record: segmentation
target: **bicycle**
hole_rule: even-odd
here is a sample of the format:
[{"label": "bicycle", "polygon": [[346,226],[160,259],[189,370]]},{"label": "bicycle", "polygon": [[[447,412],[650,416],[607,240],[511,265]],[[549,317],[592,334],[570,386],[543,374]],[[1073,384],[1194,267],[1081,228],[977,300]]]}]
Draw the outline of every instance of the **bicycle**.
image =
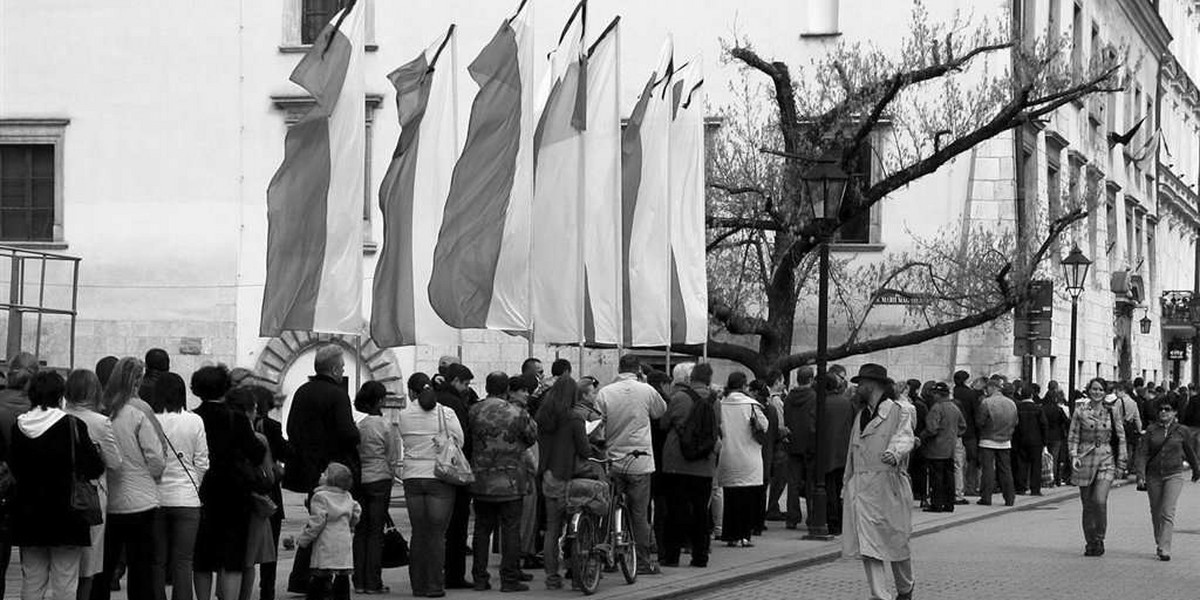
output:
[{"label": "bicycle", "polygon": [[595,483],[606,485],[610,499],[608,509],[604,514],[598,514],[585,508],[568,508],[569,514],[566,529],[560,543],[564,550],[569,549],[573,583],[588,596],[597,592],[602,569],[619,568],[627,584],[635,583],[638,576],[638,557],[623,493],[617,495],[615,486],[608,474],[615,464],[621,473],[626,473],[635,458],[649,454],[642,451],[635,451],[618,458],[587,459],[603,466],[607,481]]}]

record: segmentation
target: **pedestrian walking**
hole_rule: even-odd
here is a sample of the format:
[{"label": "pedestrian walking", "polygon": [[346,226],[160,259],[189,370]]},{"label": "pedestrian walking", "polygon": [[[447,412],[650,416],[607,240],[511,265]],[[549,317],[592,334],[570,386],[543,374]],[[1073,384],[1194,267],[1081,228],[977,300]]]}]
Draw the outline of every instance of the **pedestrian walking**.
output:
[{"label": "pedestrian walking", "polygon": [[[908,457],[914,446],[912,412],[901,408],[896,401],[885,398],[885,390],[894,384],[885,367],[868,362],[850,382],[857,384],[856,399],[861,407],[852,430],[845,474],[844,528],[842,540],[843,556],[861,558],[872,598],[911,600],[914,586],[910,547],[913,497],[907,467]],[[897,593],[894,597],[885,585],[885,561],[890,563]]]},{"label": "pedestrian walking", "polygon": [[921,447],[929,468],[930,490],[929,506],[924,509],[928,512],[954,512],[955,498],[954,484],[955,478],[955,466],[954,455],[956,447],[966,430],[966,422],[958,408],[950,399],[950,388],[945,382],[935,382],[927,389],[933,402],[926,417],[926,425],[923,432],[924,441]]},{"label": "pedestrian walking", "polygon": [[12,507],[12,543],[20,547],[22,580],[21,599],[26,600],[72,600],[76,598],[82,549],[90,545],[89,524],[70,502],[76,482],[95,479],[104,472],[104,463],[88,432],[86,424],[60,409],[65,387],[64,379],[56,372],[46,371],[35,374],[27,387],[31,409],[20,415],[10,434],[12,441],[7,461],[16,484]]},{"label": "pedestrian walking", "polygon": [[388,390],[378,381],[368,381],[362,385],[354,400],[355,409],[367,415],[358,422],[360,437],[358,449],[360,464],[360,475],[355,495],[362,508],[362,517],[354,531],[353,540],[354,569],[353,584],[356,593],[379,594],[391,591],[382,581],[382,559],[384,530],[387,519],[394,478],[400,474],[402,466],[400,440],[394,425],[383,416],[381,407]]},{"label": "pedestrian walking", "polygon": [[162,477],[158,484],[160,508],[156,516],[154,571],[156,590],[165,590],[168,569],[171,575],[172,600],[193,600],[193,555],[200,518],[201,504],[198,487],[209,467],[209,451],[203,420],[197,415],[185,410],[187,389],[181,377],[163,370],[147,391],[166,436],[169,454]]},{"label": "pedestrian walking", "polygon": [[455,487],[436,478],[434,470],[437,454],[436,439],[442,436],[461,447],[464,441],[463,431],[454,410],[438,403],[438,396],[426,374],[418,372],[410,376],[407,382],[408,394],[407,403],[400,413],[399,425],[403,451],[403,464],[402,477],[408,514],[412,527],[409,572],[412,594],[417,597],[445,597],[444,565],[446,558],[447,530],[455,504]]},{"label": "pedestrian walking", "polygon": [[320,476],[318,487],[314,489],[309,505],[309,518],[297,540],[298,547],[309,549],[311,577],[306,594],[307,600],[350,600],[350,577],[353,571],[352,532],[361,517],[361,506],[353,499],[350,490],[353,485],[353,476],[349,467],[332,461]]},{"label": "pedestrian walking", "polygon": [[1003,394],[1002,390],[1008,383],[1003,375],[994,375],[987,380],[986,395],[981,402],[975,416],[979,430],[979,458],[981,469],[979,505],[992,505],[992,491],[998,482],[1006,506],[1015,505],[1015,493],[1012,474],[1012,460],[1011,456],[1012,436],[1017,424],[1017,409],[1015,403]]},{"label": "pedestrian walking", "polygon": [[1148,496],[1157,556],[1161,561],[1170,561],[1176,503],[1184,482],[1184,473],[1190,465],[1192,482],[1200,481],[1200,461],[1192,444],[1193,432],[1177,420],[1179,401],[1165,396],[1157,400],[1157,420],[1149,424],[1137,447],[1134,463],[1139,488],[1148,492]]},{"label": "pedestrian walking", "polygon": [[751,536],[763,504],[760,492],[765,484],[762,448],[769,425],[765,411],[758,401],[746,395],[747,377],[743,371],[734,371],[729,375],[726,385],[726,395],[720,402],[720,419],[723,442],[717,464],[717,478],[724,494],[724,507],[722,531],[724,539],[730,547],[752,547]]},{"label": "pedestrian walking", "polygon": [[1087,385],[1087,401],[1078,405],[1071,420],[1067,443],[1073,466],[1072,483],[1079,487],[1083,511],[1082,526],[1086,544],[1084,556],[1102,556],[1104,552],[1104,540],[1107,528],[1107,500],[1112,481],[1121,476],[1126,464],[1124,430],[1113,408],[1117,398],[1107,395],[1105,379],[1095,377]]}]

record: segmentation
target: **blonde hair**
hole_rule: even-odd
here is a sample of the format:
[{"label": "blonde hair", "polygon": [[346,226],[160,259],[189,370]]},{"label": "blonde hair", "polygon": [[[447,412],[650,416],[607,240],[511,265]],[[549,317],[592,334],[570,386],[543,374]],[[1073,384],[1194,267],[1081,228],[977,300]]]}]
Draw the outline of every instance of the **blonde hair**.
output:
[{"label": "blonde hair", "polygon": [[114,367],[103,393],[102,401],[102,412],[111,418],[115,417],[128,401],[132,397],[136,396],[143,379],[145,368],[143,361],[134,357],[125,357],[120,359]]}]

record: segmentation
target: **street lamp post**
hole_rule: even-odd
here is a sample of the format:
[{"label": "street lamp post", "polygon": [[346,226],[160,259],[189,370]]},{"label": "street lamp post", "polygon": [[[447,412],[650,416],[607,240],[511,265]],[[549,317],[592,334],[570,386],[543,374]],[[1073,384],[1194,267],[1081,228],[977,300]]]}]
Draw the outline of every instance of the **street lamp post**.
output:
[{"label": "street lamp post", "polygon": [[[818,232],[819,257],[818,274],[817,357],[816,390],[815,465],[819,468],[824,464],[823,449],[823,425],[826,406],[827,339],[829,266],[829,245],[848,183],[849,177],[839,166],[840,157],[832,152],[828,152],[801,175],[803,191],[813,211],[814,223]],[[812,524],[808,529],[805,539],[830,539],[827,521],[827,493],[824,474],[817,472],[810,479],[814,484],[811,513]]]},{"label": "street lamp post", "polygon": [[1066,288],[1071,297],[1072,304],[1071,317],[1070,346],[1070,359],[1068,381],[1068,400],[1069,412],[1073,414],[1075,406],[1074,395],[1076,388],[1076,363],[1077,325],[1078,299],[1084,288],[1087,273],[1091,263],[1083,254],[1076,245],[1061,263],[1066,281]]}]

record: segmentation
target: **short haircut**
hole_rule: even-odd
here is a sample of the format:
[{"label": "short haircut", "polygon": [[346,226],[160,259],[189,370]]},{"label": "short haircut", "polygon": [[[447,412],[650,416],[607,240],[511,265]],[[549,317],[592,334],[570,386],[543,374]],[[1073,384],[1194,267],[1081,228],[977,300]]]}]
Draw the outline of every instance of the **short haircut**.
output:
[{"label": "short haircut", "polygon": [[508,389],[510,393],[522,391],[532,393],[537,389],[538,384],[536,378],[531,375],[515,375],[509,378],[509,385]]},{"label": "short haircut", "polygon": [[99,408],[102,392],[102,386],[97,375],[92,371],[85,369],[77,369],[70,372],[66,381],[65,395],[67,402],[71,404],[90,408],[94,410]]},{"label": "short haircut", "polygon": [[637,355],[631,354],[625,354],[620,357],[618,363],[618,371],[621,373],[641,373],[642,365],[641,359]]},{"label": "short haircut", "polygon": [[692,382],[699,383],[703,385],[711,385],[713,374],[712,364],[705,362],[695,364],[690,374],[690,379]]},{"label": "short haircut", "polygon": [[1179,397],[1173,394],[1166,394],[1157,398],[1154,405],[1157,411],[1166,405],[1178,413],[1181,402]]},{"label": "short haircut", "polygon": [[387,389],[383,384],[377,381],[371,380],[362,384],[354,399],[354,408],[361,412],[369,414],[375,414],[383,400],[387,395]]},{"label": "short haircut", "polygon": [[232,388],[226,395],[226,404],[231,408],[249,416],[257,409],[255,394],[249,387]]},{"label": "short haircut", "polygon": [[535,357],[529,357],[522,362],[521,367],[521,373],[526,374],[530,372],[530,369],[537,365],[540,365],[542,361]]},{"label": "short haircut", "polygon": [[203,366],[193,373],[191,380],[191,392],[204,401],[216,400],[224,396],[230,389],[229,371],[223,365]]},{"label": "short haircut", "polygon": [[164,372],[153,386],[153,407],[156,412],[182,412],[186,406],[186,387],[182,377],[174,373]]},{"label": "short haircut", "polygon": [[465,383],[474,379],[474,376],[470,369],[460,363],[455,363],[447,367],[445,377],[448,383],[457,380]]},{"label": "short haircut", "polygon": [[275,406],[275,393],[270,389],[264,386],[256,384],[247,384],[239,387],[249,389],[254,399],[258,415],[262,417],[266,416]]},{"label": "short haircut", "polygon": [[8,388],[17,389],[24,389],[39,369],[39,363],[36,357],[32,354],[28,352],[18,352],[9,359],[8,364],[8,372],[6,380],[6,384]]},{"label": "short haircut", "polygon": [[692,370],[695,368],[696,364],[691,362],[683,362],[674,366],[672,370],[672,382],[679,384],[685,384],[690,381]]},{"label": "short haircut", "polygon": [[739,370],[737,370],[730,373],[727,379],[726,386],[726,391],[738,391],[744,389],[749,381],[746,373]]},{"label": "short haircut", "polygon": [[671,376],[663,371],[655,369],[656,370],[651,371],[647,377],[647,382],[657,389],[664,384],[669,384],[671,381]]},{"label": "short haircut", "polygon": [[551,375],[557,377],[572,372],[572,365],[570,361],[563,358],[555,359],[551,366]]},{"label": "short haircut", "polygon": [[146,352],[144,360],[148,371],[154,371],[167,372],[170,368],[170,360],[169,355],[164,349],[158,348],[153,348]]},{"label": "short haircut", "polygon": [[28,394],[31,406],[43,408],[58,408],[61,403],[65,389],[65,383],[61,375],[54,371],[43,371],[35,374],[29,384]]},{"label": "short haircut", "polygon": [[958,370],[953,375],[953,380],[956,385],[962,385],[970,378],[970,374],[966,371],[962,370]]},{"label": "short haircut", "polygon": [[[797,369],[797,385],[807,385],[813,382],[815,375],[814,369],[810,366],[805,366]],[[832,373],[833,369],[828,372]]]},{"label": "short haircut", "polygon": [[348,491],[353,487],[353,476],[349,468],[342,464],[335,462],[331,462],[328,466],[325,471],[326,484],[343,490]]},{"label": "short haircut", "polygon": [[782,378],[782,373],[780,369],[772,367],[773,368],[768,369],[764,378],[764,382],[769,386],[775,386]]},{"label": "short haircut", "polygon": [[320,374],[330,374],[339,363],[344,364],[343,349],[339,346],[335,344],[327,344],[317,349],[314,358],[314,372]]},{"label": "short haircut", "polygon": [[488,374],[485,381],[485,390],[487,395],[500,397],[505,395],[508,391],[509,387],[509,376],[502,371],[495,371]]}]

